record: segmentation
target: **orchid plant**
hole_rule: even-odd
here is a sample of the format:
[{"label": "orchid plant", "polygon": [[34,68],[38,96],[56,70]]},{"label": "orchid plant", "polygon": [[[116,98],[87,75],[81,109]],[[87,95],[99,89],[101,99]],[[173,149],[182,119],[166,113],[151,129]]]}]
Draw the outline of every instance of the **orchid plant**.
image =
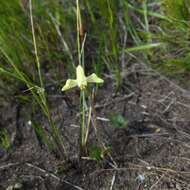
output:
[{"label": "orchid plant", "polygon": [[[94,73],[88,76],[85,75],[84,66],[84,46],[86,38],[86,34],[85,36],[83,36],[82,31],[82,23],[79,0],[76,0],[76,7],[77,27],[77,39],[78,59],[78,65],[76,68],[76,79],[68,79],[62,89],[62,91],[65,91],[73,88],[78,86],[80,90],[80,98],[81,102],[80,102],[82,113],[81,121],[80,134],[80,153],[81,155],[86,145],[88,137],[89,125],[90,125],[91,109],[89,108],[88,116],[88,120],[86,123],[86,113],[88,109],[87,110],[86,97],[86,90],[89,83],[101,83],[105,82]],[[82,42],[82,47],[80,43],[80,42]]]},{"label": "orchid plant", "polygon": [[85,99],[86,101],[85,92],[85,91],[87,87],[88,83],[103,83],[104,81],[104,80],[100,78],[94,73],[88,76],[86,76],[83,68],[80,64],[76,67],[76,79],[68,79],[62,89],[62,91],[66,91],[70,89],[78,86],[80,88],[82,101],[82,121],[80,133],[81,141],[80,140],[81,146],[82,149],[86,144],[87,139],[88,135],[88,127],[89,127],[86,122],[85,116],[86,110],[85,105],[86,107]]}]

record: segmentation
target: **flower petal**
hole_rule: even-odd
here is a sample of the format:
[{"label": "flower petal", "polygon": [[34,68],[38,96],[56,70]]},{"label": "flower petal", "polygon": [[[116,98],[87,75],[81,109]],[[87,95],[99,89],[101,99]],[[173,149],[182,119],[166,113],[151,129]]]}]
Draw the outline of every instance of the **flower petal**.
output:
[{"label": "flower petal", "polygon": [[85,75],[83,67],[80,65],[78,65],[76,69],[77,81],[79,87],[81,87],[81,84],[83,86],[87,86],[86,76]]},{"label": "flower petal", "polygon": [[102,83],[105,81],[100,78],[94,73],[92,74],[91,75],[87,77],[87,82],[92,83]]},{"label": "flower petal", "polygon": [[77,80],[68,79],[66,82],[67,83],[63,86],[62,91],[66,91],[67,90],[73,88],[77,86]]}]

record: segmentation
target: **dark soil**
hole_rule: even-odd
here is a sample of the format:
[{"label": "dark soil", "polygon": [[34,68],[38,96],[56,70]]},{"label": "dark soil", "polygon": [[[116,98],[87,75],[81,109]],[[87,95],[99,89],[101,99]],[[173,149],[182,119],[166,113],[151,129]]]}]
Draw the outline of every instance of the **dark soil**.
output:
[{"label": "dark soil", "polygon": [[[64,141],[66,144],[70,159],[69,161],[64,161],[53,153],[49,152],[46,147],[40,145],[33,130],[28,123],[30,111],[28,106],[19,106],[15,103],[10,102],[0,108],[0,128],[7,128],[11,136],[12,144],[12,148],[7,151],[0,149],[0,190],[20,189],[27,190],[73,190],[77,189],[94,190],[134,190],[138,189],[157,190],[175,189],[180,190],[190,190],[190,123],[189,119],[190,113],[190,91],[183,89],[175,83],[167,79],[144,65],[135,64],[125,73],[123,73],[123,79],[122,89],[117,93],[114,92],[112,77],[106,78],[104,86],[99,89],[95,105],[97,121],[96,128],[97,128],[99,140],[97,140],[93,126],[91,128],[88,146],[89,147],[98,142],[110,148],[110,154],[107,154],[104,159],[99,162],[83,158],[79,163],[78,154],[78,145],[79,123],[80,117],[78,109],[78,102],[79,98],[77,90],[73,90],[63,95],[50,95],[49,99],[51,106],[52,115],[57,125],[62,130]],[[128,119],[128,126],[125,128],[113,128],[108,119],[112,113],[120,113]],[[46,127],[48,124],[42,119],[42,126]],[[19,133],[24,134],[19,136]]]}]

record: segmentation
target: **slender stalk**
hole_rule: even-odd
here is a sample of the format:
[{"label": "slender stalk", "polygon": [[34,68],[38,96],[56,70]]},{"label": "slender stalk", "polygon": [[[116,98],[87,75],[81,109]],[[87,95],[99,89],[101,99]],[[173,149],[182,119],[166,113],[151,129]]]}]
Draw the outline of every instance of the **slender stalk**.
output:
[{"label": "slender stalk", "polygon": [[76,0],[77,11],[76,16],[77,14],[77,43],[78,57],[78,61],[80,66],[81,64],[81,52],[80,54],[81,50],[80,39],[80,35],[82,28],[81,18],[80,9],[79,0]]},{"label": "slender stalk", "polygon": [[66,149],[62,141],[62,138],[57,127],[55,125],[52,119],[51,114],[50,114],[48,105],[44,90],[44,86],[42,78],[41,70],[40,65],[40,61],[39,59],[37,46],[35,34],[33,18],[32,5],[32,0],[29,1],[30,9],[30,16],[32,31],[33,42],[35,54],[37,68],[40,82],[41,89],[39,90],[38,94],[42,103],[42,106],[48,120],[50,125],[53,139],[57,146],[61,154],[61,155],[65,156],[66,154]]},{"label": "slender stalk", "polygon": [[36,40],[34,26],[33,17],[32,4],[32,0],[29,0],[30,14],[30,18],[32,30],[32,35],[34,48],[36,61],[37,68],[40,82],[41,87],[43,88],[44,84],[43,86],[42,74],[41,76],[41,70],[39,58],[38,53]]},{"label": "slender stalk", "polygon": [[59,151],[60,151],[61,156],[65,156],[64,157],[67,161],[67,154],[66,147],[65,147],[61,136],[60,135],[58,128],[56,127],[52,119],[50,113],[48,118],[52,131],[52,135],[53,139],[57,146]]},{"label": "slender stalk", "polygon": [[[79,0],[76,0],[77,12],[76,17],[77,15],[77,40],[78,58],[78,62],[80,66],[81,64],[84,70],[85,65],[84,62],[84,46],[86,38],[86,33],[84,37],[83,34],[82,22],[81,18],[80,5]],[[81,157],[84,150],[86,143],[86,132],[87,134],[86,125],[86,101],[85,92],[83,89],[80,94],[81,104],[80,102],[81,106],[82,115],[81,120],[80,137],[80,155]],[[81,44],[82,42],[82,46]]]},{"label": "slender stalk", "polygon": [[85,92],[83,91],[81,92],[82,98],[82,118],[81,133],[81,146],[84,147],[86,143],[85,144],[86,129],[86,125],[85,110],[85,105],[86,107],[85,100]]},{"label": "slender stalk", "polygon": [[88,119],[86,124],[87,126],[86,125],[85,139],[85,145],[87,143],[89,131],[91,121],[92,113],[92,105],[90,105],[88,113]]},{"label": "slender stalk", "polygon": [[144,16],[145,28],[146,32],[149,32],[149,25],[148,19],[148,15],[147,11],[148,13],[147,6],[147,0],[146,0],[143,2],[144,12]]}]

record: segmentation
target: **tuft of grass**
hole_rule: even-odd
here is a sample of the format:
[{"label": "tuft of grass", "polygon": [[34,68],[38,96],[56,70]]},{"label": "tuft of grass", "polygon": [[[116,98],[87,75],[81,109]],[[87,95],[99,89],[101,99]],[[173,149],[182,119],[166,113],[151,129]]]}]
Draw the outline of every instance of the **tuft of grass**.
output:
[{"label": "tuft of grass", "polygon": [[[29,1],[29,14],[26,18],[30,19],[31,26],[26,24],[28,24],[26,21],[25,16],[20,6],[19,1],[13,1],[14,8],[13,6],[11,10],[9,6],[10,2],[8,1],[4,3],[5,9],[13,15],[7,15],[7,17],[0,22],[1,27],[0,36],[0,49],[3,63],[0,70],[2,74],[8,78],[12,77],[16,79],[25,85],[26,90],[30,91],[33,99],[41,109],[45,116],[48,120],[51,128],[50,135],[52,136],[54,143],[58,146],[62,156],[66,154],[66,151],[60,134],[52,119],[47,100],[47,96],[45,91],[43,79],[40,62],[41,58],[40,51],[38,51],[38,43],[43,42],[43,40],[39,41],[39,33],[36,30],[36,26],[33,19],[33,15],[32,0]],[[27,61],[37,62],[34,66],[27,63],[27,67],[25,67],[25,63],[24,58],[25,55],[29,55],[26,57],[31,59]],[[19,38],[15,40],[15,44],[10,41],[14,40],[9,38],[8,34],[12,34],[9,36],[12,38]],[[7,26],[8,23],[11,23],[12,28]],[[23,23],[18,23],[21,20],[25,25],[25,27],[22,26]],[[34,44],[34,53],[29,49],[33,49]],[[18,14],[17,10],[21,11],[21,14]],[[31,74],[31,70],[35,72]],[[40,5],[37,2],[36,6]],[[36,33],[38,33],[38,35],[36,38]],[[26,53],[22,51],[24,49]],[[43,11],[41,10],[37,9],[39,11]]]},{"label": "tuft of grass", "polygon": [[[165,47],[163,49],[159,49],[158,51],[153,53],[153,57],[151,59],[154,67],[159,69],[162,72],[169,76],[176,77],[174,78],[178,79],[182,78],[178,75],[181,73],[187,73],[189,70],[189,60],[188,62],[189,54],[189,45],[188,41],[190,32],[188,23],[190,18],[190,15],[188,9],[189,5],[189,1],[173,0],[175,1],[169,0],[164,0],[161,6],[161,10],[165,16],[170,21],[164,20],[159,20],[158,24],[160,28],[156,35],[157,38],[165,43]],[[159,64],[156,63],[159,62]]]},{"label": "tuft of grass", "polygon": [[11,144],[9,135],[6,129],[5,129],[1,131],[0,134],[0,147],[6,150],[8,150],[10,148]]},{"label": "tuft of grass", "polygon": [[36,137],[40,145],[40,146],[47,145],[47,146],[50,151],[55,151],[57,147],[56,146],[53,140],[52,138],[51,140],[51,137],[35,120],[31,120],[31,122],[32,128],[33,128],[36,135]]}]

